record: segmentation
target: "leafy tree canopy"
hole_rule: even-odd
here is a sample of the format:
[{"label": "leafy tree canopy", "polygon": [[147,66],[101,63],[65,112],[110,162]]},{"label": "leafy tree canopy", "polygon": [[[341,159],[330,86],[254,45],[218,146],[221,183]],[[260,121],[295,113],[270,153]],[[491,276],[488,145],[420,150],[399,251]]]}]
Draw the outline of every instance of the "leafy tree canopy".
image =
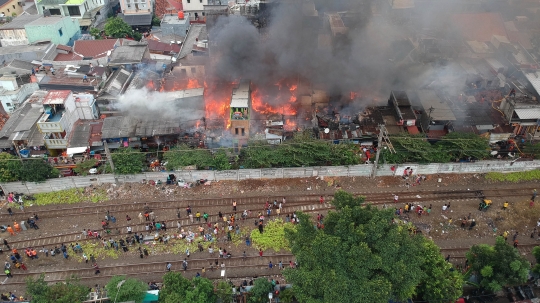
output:
[{"label": "leafy tree canopy", "polygon": [[69,278],[64,282],[55,284],[49,287],[44,280],[44,274],[41,274],[39,278],[35,279],[31,278],[31,277],[26,280],[26,293],[32,298],[32,302],[43,303],[53,302],[58,303],[76,303],[86,301],[89,292],[89,288],[79,283],[77,279],[73,277]]},{"label": "leafy tree canopy", "polygon": [[452,270],[450,264],[446,262],[435,244],[422,236],[413,234],[406,225],[393,223],[394,215],[391,210],[380,210],[369,205],[363,207],[364,197],[356,198],[348,193],[341,191],[334,196],[334,202],[337,212],[330,212],[325,219],[325,228],[319,230],[315,228],[308,215],[299,213],[300,222],[294,230],[286,230],[286,236],[289,241],[293,253],[299,263],[299,269],[285,269],[284,275],[293,286],[296,298],[301,302],[360,302],[387,303],[390,299],[403,301],[418,295],[425,300],[453,301],[459,297],[463,283],[460,274]]},{"label": "leafy tree canopy", "polygon": [[[137,303],[142,303],[143,300],[148,289],[148,286],[142,281],[132,278],[128,278],[124,276],[114,276],[110,280],[105,287],[107,291],[108,296],[112,298],[117,298],[117,302],[134,301]],[[124,281],[120,288],[118,288],[119,283],[124,280]]]},{"label": "leafy tree canopy", "polygon": [[132,174],[141,173],[145,165],[145,154],[141,153],[136,150],[129,148],[120,148],[111,154],[115,169],[115,173],[120,174]]},{"label": "leafy tree canopy", "polygon": [[480,286],[485,288],[494,292],[501,290],[504,285],[512,285],[526,282],[530,265],[528,261],[520,255],[517,249],[506,243],[503,237],[498,236],[494,246],[483,244],[472,246],[466,256],[471,268],[472,273],[476,275],[480,283]]},{"label": "leafy tree canopy", "polygon": [[22,163],[18,162],[18,167],[15,171],[17,175],[17,177],[20,181],[35,182],[42,182],[49,178],[57,177],[58,175],[57,170],[53,169],[51,165],[41,159],[25,159]]},{"label": "leafy tree canopy", "polygon": [[434,144],[429,143],[424,135],[411,135],[401,134],[391,137],[390,139],[397,153],[392,153],[388,150],[383,150],[383,158],[386,162],[393,163],[418,162],[419,163],[444,163],[459,159],[470,157],[476,159],[483,159],[489,156],[489,145],[487,139],[471,133],[452,132],[443,137],[441,140]]},{"label": "leafy tree canopy", "polygon": [[268,293],[272,292],[273,290],[272,284],[265,278],[259,278],[254,281],[253,289],[252,287],[249,293],[248,302],[249,303],[260,303],[267,302],[268,300]]},{"label": "leafy tree canopy", "polygon": [[220,280],[217,285],[216,290],[216,294],[219,300],[220,298],[221,302],[229,302],[232,297],[232,288],[233,286],[228,282],[221,280]]},{"label": "leafy tree canopy", "polygon": [[95,166],[97,165],[98,161],[97,159],[90,159],[85,161],[84,161],[77,164],[75,168],[73,169],[78,175],[85,176],[89,174],[89,170]]},{"label": "leafy tree canopy", "polygon": [[4,153],[0,153],[0,182],[9,182],[18,181],[17,172],[20,166],[20,163],[17,158],[17,157],[8,153],[2,152]]},{"label": "leafy tree canopy", "polygon": [[159,298],[160,302],[170,303],[179,302],[185,298],[187,290],[191,286],[191,282],[187,279],[179,272],[167,272],[163,278],[163,287],[159,294]]},{"label": "leafy tree canopy", "polygon": [[125,22],[122,18],[118,17],[112,17],[107,20],[107,21],[104,28],[105,32],[106,35],[110,37],[119,38],[132,37],[133,35],[133,31],[130,25]]},{"label": "leafy tree canopy", "polygon": [[185,300],[182,302],[189,303],[216,303],[216,296],[214,292],[214,289],[212,281],[206,278],[196,277],[192,279],[192,286],[186,293]]}]

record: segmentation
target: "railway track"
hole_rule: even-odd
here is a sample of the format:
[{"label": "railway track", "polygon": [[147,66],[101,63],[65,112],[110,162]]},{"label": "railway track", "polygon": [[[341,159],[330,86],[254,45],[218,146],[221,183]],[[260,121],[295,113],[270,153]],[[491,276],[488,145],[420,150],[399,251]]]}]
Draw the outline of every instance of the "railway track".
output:
[{"label": "railway track", "polygon": [[[198,199],[175,201],[158,201],[146,202],[152,210],[169,210],[184,209],[188,204],[200,211],[217,207],[225,207],[230,211],[233,199],[237,201],[239,212],[244,208],[253,209],[251,206],[261,207],[268,200],[281,199],[281,197],[267,197],[208,199]],[[139,212],[144,209],[145,203],[126,203],[114,205],[96,205],[39,211],[40,216],[45,218],[59,216],[90,215],[103,214],[108,210],[114,213],[133,211]],[[397,192],[400,198],[398,203],[418,202],[478,199],[476,190],[469,191],[441,191]],[[128,275],[132,276],[154,274],[161,274],[165,272],[165,262],[151,262],[150,263],[122,264],[100,267],[101,274],[97,277],[109,277],[116,275]],[[50,247],[65,243],[88,241],[91,239],[81,239],[81,231],[48,236],[35,239],[24,239],[16,241],[10,241],[10,245],[17,248],[32,247]],[[318,195],[288,196],[282,215],[290,214],[299,210],[305,212],[322,212],[334,208],[328,203],[319,204]],[[269,261],[278,262],[278,258],[293,258],[292,254],[277,254],[272,256],[256,257],[248,257],[244,262],[240,256],[225,260],[227,271],[240,273],[236,276],[241,277],[241,270],[248,268],[267,268]],[[90,266],[83,264],[84,268],[74,268],[62,270],[45,270],[46,281],[51,282],[61,281],[75,273],[83,280],[88,280],[96,278],[94,271]],[[373,204],[392,204],[393,193],[380,193],[374,194],[356,193],[354,194],[366,196],[366,202]],[[30,271],[26,272],[15,270],[14,277],[3,282],[10,284],[24,284],[24,279],[29,276],[39,276],[40,272]],[[208,276],[210,259],[191,259],[189,263],[188,272],[199,271],[206,266]],[[456,259],[463,259],[468,248],[442,248],[441,253]],[[506,197],[509,189],[484,190],[485,196],[489,198]],[[195,227],[205,221],[192,223],[184,216],[181,222],[183,228]],[[522,254],[530,254],[534,244],[527,244],[517,247]],[[145,223],[137,224],[132,221],[133,232],[140,232],[145,233]],[[181,270],[182,260],[171,261],[174,270]],[[532,189],[521,189],[521,194],[512,193],[513,196],[528,196]],[[0,221],[7,219],[12,220],[18,217],[2,215]],[[176,229],[176,219],[164,220],[172,225]],[[216,222],[217,214],[211,214],[211,222]],[[332,195],[325,195],[325,202],[331,201]],[[113,228],[122,228],[128,226],[119,224]],[[246,223],[251,224],[253,219],[248,219]],[[175,217],[175,210],[170,217]],[[23,218],[25,214],[18,214]]]},{"label": "railway track", "polygon": [[[428,191],[424,192],[404,192],[400,193],[399,203],[413,202],[436,201],[440,200],[447,201],[478,199],[476,191]],[[90,240],[82,236],[82,231],[58,234],[36,238],[21,239],[16,241],[10,241],[11,246],[19,248],[32,247],[55,246],[63,243],[82,242]],[[282,216],[299,211],[310,213],[327,211],[334,208],[331,204],[327,203],[320,204],[318,200],[320,195],[290,196],[282,211]],[[222,202],[218,205],[230,209],[233,199],[224,203],[222,199],[204,199],[200,200],[170,201],[153,202],[162,204],[173,203],[176,207],[162,207],[161,210],[171,210],[171,217],[175,217],[176,209],[180,208],[182,212],[184,207],[197,205],[197,210],[201,212],[216,207],[216,201]],[[145,203],[127,204],[107,206],[97,206],[103,212],[96,217],[96,223],[109,209],[112,213],[124,211],[128,208],[132,212],[140,212],[144,209]],[[370,195],[366,197],[366,202],[375,205],[388,204],[393,206],[392,199],[393,195],[384,192],[384,194]],[[134,233],[146,233],[145,222],[137,223],[139,219],[133,219],[131,224],[118,223],[111,226],[111,230],[119,229],[123,231],[125,227],[131,226]],[[201,218],[201,222],[192,223],[184,214],[183,219],[158,220],[166,222],[170,229],[176,229],[176,222],[180,221],[183,228],[196,228],[205,221]],[[238,199],[240,213],[245,206],[262,206],[267,200],[271,201],[276,198],[244,198]],[[508,196],[499,192],[505,189],[491,191],[489,198]],[[220,222],[218,214],[210,213],[209,222]],[[93,211],[89,213],[78,213],[75,215],[97,215]],[[330,202],[333,196],[325,196],[325,202]],[[245,220],[249,222],[255,218],[255,211],[252,217]],[[14,217],[6,216],[10,219],[14,221]],[[101,230],[101,226],[94,229]],[[236,222],[243,223],[242,219]],[[75,207],[76,209],[88,207]],[[1,221],[5,216],[0,216]],[[90,208],[95,209],[92,205]]]},{"label": "railway track", "polygon": [[[13,278],[8,279],[1,284],[25,284],[25,280],[29,277],[38,278],[43,272],[45,275],[45,280],[50,283],[66,281],[64,280],[75,274],[80,280],[90,280],[98,278],[111,277],[117,275],[125,275],[129,276],[148,275],[156,273],[162,274],[166,273],[166,262],[156,262],[142,263],[131,264],[119,264],[104,266],[99,266],[100,274],[96,275],[90,263],[83,263],[81,268],[74,268],[59,270],[33,271],[13,270]],[[206,268],[207,274],[212,275],[222,269],[229,271],[235,269],[244,269],[248,268],[267,269],[270,261],[274,264],[276,268],[272,270],[277,273],[278,262],[282,260],[285,267],[289,267],[289,262],[294,260],[293,254],[279,254],[267,255],[262,257],[256,256],[244,257],[218,258],[216,253],[216,258],[208,259],[188,259],[188,272],[192,273],[197,272],[201,273],[203,267]],[[172,266],[172,271],[183,271],[182,266],[183,258],[180,260],[172,260],[168,261]],[[218,265],[215,264],[214,259],[219,259]],[[226,264],[224,268],[220,267],[222,263]],[[211,269],[211,263],[213,266],[213,272]],[[221,275],[217,274],[216,278]]]},{"label": "railway track", "polygon": [[[117,213],[135,211],[139,212],[144,210],[145,205],[154,210],[168,210],[185,209],[189,204],[192,208],[196,206],[198,210],[207,208],[222,207],[229,209],[232,205],[233,201],[237,201],[239,210],[244,209],[253,209],[258,206],[264,205],[265,202],[274,200],[281,201],[282,196],[263,196],[261,197],[252,197],[205,199],[171,200],[140,202],[136,202],[102,205],[98,204],[83,206],[66,207],[66,205],[60,204],[55,209],[49,209],[35,210],[31,207],[27,208],[28,211],[22,212],[16,211],[12,216],[5,214],[0,214],[0,222],[15,220],[25,220],[35,212],[37,212],[41,218],[55,218],[79,215],[88,215],[105,214],[108,210],[112,213]],[[450,191],[434,190],[432,191],[416,191],[418,192],[407,191],[395,192],[400,198],[399,202],[406,202],[421,201],[429,199],[458,199],[477,198],[476,190],[460,191]],[[352,194],[366,196],[366,202],[370,203],[379,204],[386,202],[392,202],[393,193],[377,193],[355,192]],[[287,197],[287,204],[308,204],[317,203],[319,199],[320,194],[314,194],[310,195],[294,196]],[[490,190],[483,190],[484,194],[489,197],[499,197],[508,196],[508,192],[514,189],[500,189]],[[513,193],[512,195],[519,195],[528,196],[532,192],[533,188],[526,188],[520,193]],[[324,195],[326,201],[331,200],[333,194],[329,195]],[[416,197],[418,194],[421,198]]]}]

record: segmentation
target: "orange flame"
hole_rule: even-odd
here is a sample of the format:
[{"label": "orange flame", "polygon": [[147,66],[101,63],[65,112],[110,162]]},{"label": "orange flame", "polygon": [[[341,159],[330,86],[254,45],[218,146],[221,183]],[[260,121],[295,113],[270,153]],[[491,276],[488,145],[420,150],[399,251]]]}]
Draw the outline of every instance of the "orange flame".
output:
[{"label": "orange flame", "polygon": [[296,121],[288,119],[286,119],[284,126],[284,130],[289,131],[293,131],[297,130],[297,126]]},{"label": "orange flame", "polygon": [[[263,114],[278,114],[292,116],[297,114],[297,111],[295,107],[297,99],[296,94],[297,85],[295,84],[287,85],[289,90],[282,90],[282,80],[275,85],[278,86],[279,93],[275,97],[271,97],[269,94],[265,94],[259,89],[255,87],[252,90],[251,96],[252,106],[253,110],[259,112]],[[279,105],[270,105],[267,101],[271,99],[276,100]]]},{"label": "orange flame", "polygon": [[166,78],[162,83],[161,87],[160,88],[160,92],[170,92],[183,90],[190,89],[200,88],[204,86],[200,84],[200,83],[198,79],[194,78],[184,79],[170,78]]},{"label": "orange flame", "polygon": [[218,89],[218,84],[214,83],[211,85],[205,81],[204,84],[205,91],[204,92],[205,105],[206,117],[207,121],[211,122],[213,120],[220,120],[224,121],[224,125],[227,129],[231,127],[230,115],[229,111],[230,105],[231,92],[227,89],[222,87]]}]

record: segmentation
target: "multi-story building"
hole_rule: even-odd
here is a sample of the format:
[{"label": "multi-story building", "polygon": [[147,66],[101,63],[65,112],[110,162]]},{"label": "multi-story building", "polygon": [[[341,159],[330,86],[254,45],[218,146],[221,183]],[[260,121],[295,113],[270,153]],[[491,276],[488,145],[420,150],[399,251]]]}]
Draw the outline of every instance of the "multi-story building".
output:
[{"label": "multi-story building", "polygon": [[0,3],[0,14],[7,17],[12,16],[18,16],[24,11],[22,6],[22,2],[18,0],[1,0]]},{"label": "multi-story building", "polygon": [[109,0],[34,0],[39,15],[44,15],[44,12],[48,11],[53,16],[67,16],[78,19],[81,26],[86,26],[90,25],[97,12],[103,7],[108,7]]},{"label": "multi-story building", "polygon": [[[38,84],[27,81],[24,83],[18,83],[18,79],[22,82],[22,77],[8,76],[2,76],[0,79],[0,101],[5,111],[10,115],[18,106],[24,102],[27,97],[39,89]],[[26,80],[30,77],[25,77]]]},{"label": "multi-story building", "polygon": [[153,4],[151,0],[120,0],[121,12],[118,16],[122,18],[128,24],[133,27],[147,27],[151,26],[152,21],[153,9]]},{"label": "multi-story building", "polygon": [[23,45],[27,45],[29,44],[25,28],[25,25],[30,23],[42,17],[38,15],[28,15],[26,14],[15,18],[10,22],[0,26],[0,43],[2,47],[8,46]]},{"label": "multi-story building", "polygon": [[67,149],[69,141],[68,138],[75,124],[79,120],[92,120],[98,118],[98,113],[93,95],[89,94],[73,94],[71,91],[66,90],[62,91],[49,91],[43,101],[43,106],[44,112],[37,122],[38,129],[44,136],[45,145],[52,155],[59,154],[61,150]]},{"label": "multi-story building", "polygon": [[49,41],[55,44],[60,44],[72,46],[75,40],[77,40],[76,36],[80,35],[80,28],[78,20],[68,17],[52,16],[50,17],[43,17],[25,25],[25,29],[29,44],[41,42]]}]

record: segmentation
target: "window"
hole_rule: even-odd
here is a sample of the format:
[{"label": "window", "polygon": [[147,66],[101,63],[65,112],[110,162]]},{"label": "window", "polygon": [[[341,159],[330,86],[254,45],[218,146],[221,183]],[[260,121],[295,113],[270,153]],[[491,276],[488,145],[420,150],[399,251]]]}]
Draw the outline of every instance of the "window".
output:
[{"label": "window", "polygon": [[190,2],[190,0],[187,0],[188,5]]},{"label": "window", "polygon": [[239,133],[239,129],[237,128],[235,128],[235,134],[238,135]]},{"label": "window", "polygon": [[196,73],[196,68],[192,67],[191,70],[192,75],[194,73]]},{"label": "window", "polygon": [[200,0],[199,0],[201,4],[203,2],[204,1]]},{"label": "window", "polygon": [[63,36],[63,34],[62,29],[60,29],[58,30],[59,36]]},{"label": "window", "polygon": [[8,12],[10,12],[10,9],[7,9]]},{"label": "window", "polygon": [[11,107],[13,105],[10,103],[6,103],[7,108],[8,107]]},{"label": "window", "polygon": [[15,5],[12,5],[13,9],[15,9]]},{"label": "window", "polygon": [[242,136],[245,136],[245,129],[243,128],[241,128],[241,132]]},{"label": "window", "polygon": [[80,10],[78,6],[68,6],[68,11],[70,16],[81,16]]}]

